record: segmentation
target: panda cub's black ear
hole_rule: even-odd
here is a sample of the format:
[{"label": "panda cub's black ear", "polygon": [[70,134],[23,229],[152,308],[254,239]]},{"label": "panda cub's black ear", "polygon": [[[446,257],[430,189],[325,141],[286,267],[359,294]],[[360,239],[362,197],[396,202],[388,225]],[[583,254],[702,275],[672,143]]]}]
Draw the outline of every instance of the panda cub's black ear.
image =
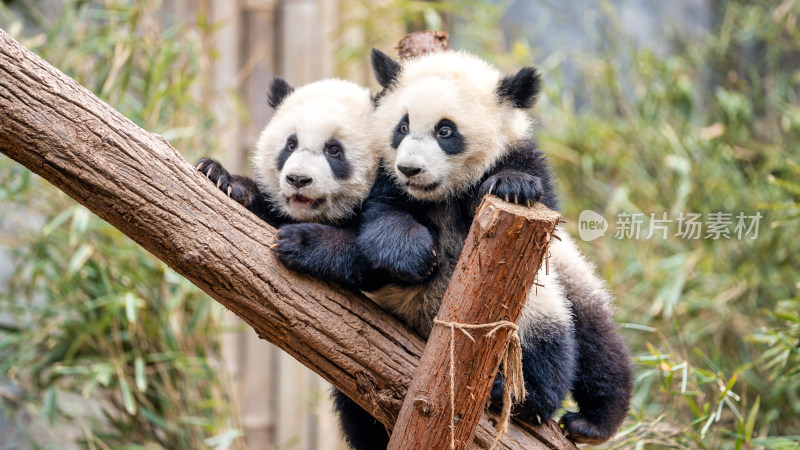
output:
[{"label": "panda cub's black ear", "polygon": [[509,75],[500,80],[497,90],[497,94],[501,101],[509,101],[515,108],[529,108],[535,104],[538,99],[541,89],[541,76],[534,67],[527,67],[522,69],[516,75]]},{"label": "panda cub's black ear", "polygon": [[379,84],[384,88],[387,88],[395,82],[401,73],[401,65],[389,56],[377,49],[373,48],[371,52],[371,63],[374,75]]},{"label": "panda cub's black ear", "polygon": [[285,98],[295,91],[283,78],[276,76],[271,83],[268,94],[268,103],[274,110],[282,103]]}]

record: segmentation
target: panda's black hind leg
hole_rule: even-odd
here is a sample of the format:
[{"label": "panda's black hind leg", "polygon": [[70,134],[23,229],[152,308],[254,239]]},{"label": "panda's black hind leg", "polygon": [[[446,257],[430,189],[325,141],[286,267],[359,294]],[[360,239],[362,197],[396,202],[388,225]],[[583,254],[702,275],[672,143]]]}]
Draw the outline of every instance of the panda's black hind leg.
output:
[{"label": "panda's black hind leg", "polygon": [[[530,423],[538,424],[550,419],[560,407],[562,402],[572,387],[573,380],[576,369],[576,353],[573,330],[569,328],[527,340],[524,344],[522,355],[523,376],[527,395],[524,401],[513,408],[512,413]],[[491,399],[494,404],[501,405],[503,392],[505,387],[502,373],[498,373],[491,392]]]},{"label": "panda's black hind leg", "polygon": [[608,432],[609,428],[600,426],[591,422],[579,412],[571,412],[566,414],[561,418],[560,423],[563,428],[563,432],[567,438],[581,444],[587,444],[598,445],[603,443],[610,439],[613,434]]},{"label": "panda's black hind leg", "polygon": [[632,385],[632,371],[630,354],[624,339],[619,333],[608,309],[598,307],[587,300],[573,296],[573,311],[576,329],[576,343],[578,347],[578,368],[572,393],[580,411],[565,414],[561,420],[564,432],[567,437],[577,443],[599,444],[611,438],[627,416],[631,397]]},{"label": "panda's black hind leg", "polygon": [[335,412],[338,414],[340,426],[344,437],[348,444],[355,450],[378,450],[387,448],[389,441],[389,436],[385,427],[362,408],[338,389],[333,388],[331,393],[333,400]]}]

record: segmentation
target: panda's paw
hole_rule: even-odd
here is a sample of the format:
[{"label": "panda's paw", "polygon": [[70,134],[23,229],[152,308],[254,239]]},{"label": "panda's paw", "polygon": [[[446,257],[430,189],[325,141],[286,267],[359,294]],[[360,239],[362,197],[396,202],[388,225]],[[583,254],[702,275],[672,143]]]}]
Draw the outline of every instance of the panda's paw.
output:
[{"label": "panda's paw", "polygon": [[231,174],[216,160],[209,158],[202,158],[194,167],[219,187],[224,192],[226,192],[229,186],[231,179]]},{"label": "panda's paw", "polygon": [[481,197],[487,194],[491,194],[506,201],[521,205],[525,205],[529,206],[540,199],[543,191],[542,182],[540,178],[523,172],[515,171],[504,171],[491,176],[485,181],[481,187],[480,192]]},{"label": "panda's paw", "polygon": [[576,443],[581,444],[588,444],[597,445],[602,443],[611,438],[613,431],[604,430],[600,427],[592,423],[579,412],[569,412],[564,415],[559,422],[563,432],[567,438]]},{"label": "panda's paw", "polygon": [[419,223],[404,223],[389,230],[382,226],[362,228],[357,241],[359,251],[373,267],[385,270],[399,280],[411,284],[420,284],[426,282],[437,270],[439,263],[439,256],[436,251],[435,241],[430,231]]},{"label": "panda's paw", "polygon": [[253,181],[243,177],[232,175],[216,160],[209,158],[202,158],[194,167],[208,178],[224,193],[239,203],[246,207],[251,204],[258,195],[258,189]]},{"label": "panda's paw", "polygon": [[392,271],[397,278],[405,282],[413,284],[418,284],[426,282],[435,272],[438,267],[439,260],[431,239],[431,243],[413,242],[407,246],[406,252],[399,257]]},{"label": "panda's paw", "polygon": [[394,243],[391,247],[383,247],[378,258],[381,262],[379,265],[388,271],[398,279],[409,284],[420,284],[426,282],[435,272],[439,264],[439,259],[435,247],[434,239],[430,233],[424,226],[419,225],[408,231],[407,237]]},{"label": "panda's paw", "polygon": [[278,231],[275,244],[271,248],[281,262],[288,267],[296,271],[313,275],[317,272],[316,267],[320,262],[314,257],[317,240],[325,234],[324,225],[312,223],[302,223],[298,224],[291,224],[282,226]]}]

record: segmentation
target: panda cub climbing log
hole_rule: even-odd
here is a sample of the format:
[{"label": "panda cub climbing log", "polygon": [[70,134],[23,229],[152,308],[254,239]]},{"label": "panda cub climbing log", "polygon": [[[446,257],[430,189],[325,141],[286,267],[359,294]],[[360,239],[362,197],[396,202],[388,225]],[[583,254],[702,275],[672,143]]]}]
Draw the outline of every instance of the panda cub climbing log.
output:
[{"label": "panda cub climbing log", "polygon": [[[531,67],[507,78],[482,60],[460,53],[442,53],[406,63],[402,68],[382,53],[373,54],[375,74],[385,90],[378,96],[373,128],[379,139],[377,146],[384,160],[383,168],[364,207],[357,248],[373,269],[384,270],[397,280],[378,286],[361,286],[374,301],[400,317],[421,335],[428,336],[478,205],[487,191],[524,205],[540,200],[552,209],[558,207],[547,165],[530,136],[531,123],[524,109],[532,105],[539,92],[539,77]],[[517,412],[536,422],[551,418],[572,385],[575,363],[572,318],[556,273],[541,273],[540,280],[545,287],[532,291],[520,321],[528,399]],[[387,437],[380,425],[346,398],[337,398],[345,433],[356,448],[383,448]],[[295,242],[309,242],[299,227],[289,226],[281,228],[278,243],[279,258],[295,267],[314,249],[297,247]],[[331,269],[329,280],[345,283],[355,270],[343,269],[339,274]],[[491,396],[498,401],[502,396],[502,382],[498,382]],[[303,271],[320,277],[310,266]]]},{"label": "panda cub climbing log", "polygon": [[[378,268],[397,278],[397,282],[384,284],[368,294],[377,302],[400,317],[421,334],[427,337],[480,198],[488,192],[521,204],[539,200],[551,208],[557,207],[549,171],[530,134],[530,122],[522,110],[532,105],[539,91],[539,79],[533,68],[505,77],[480,59],[461,53],[445,52],[408,61],[401,65],[378,51],[373,52],[373,69],[383,89],[376,99],[375,128],[384,142],[377,145],[384,159],[384,167],[365,206],[357,247],[372,269]],[[557,264],[549,277],[539,276],[546,288],[532,292],[520,322],[523,344],[526,386],[532,396],[517,412],[535,421],[551,418],[574,381],[573,393],[581,412],[564,415],[565,434],[577,442],[601,442],[612,436],[626,415],[630,396],[630,358],[611,318],[610,296],[574,244],[567,239],[550,247]],[[359,438],[357,448],[385,446],[375,425],[362,418],[366,413],[344,397],[337,399],[346,435]],[[311,251],[295,244],[304,241],[303,231],[289,226],[280,231],[286,242],[279,241],[281,259],[300,270],[320,276],[318,268],[311,270],[292,258]],[[352,281],[353,269],[330,270],[327,279],[342,282]],[[500,378],[491,396],[498,399],[503,390]],[[576,326],[577,350],[573,347],[573,319]]]},{"label": "panda cub climbing log", "polygon": [[[276,77],[270,86],[268,100],[275,111],[270,121],[260,134],[252,160],[255,174],[255,180],[239,175],[232,175],[218,162],[208,158],[201,159],[196,166],[224,192],[273,226],[301,222],[314,222],[305,224],[312,228],[326,224],[337,224],[343,230],[358,226],[359,212],[374,180],[378,165],[378,157],[373,149],[372,137],[363,131],[370,127],[373,108],[371,94],[367,89],[348,81],[333,79],[319,81],[294,89],[283,79]],[[320,249],[332,244],[333,250],[325,252],[325,256],[346,258],[348,253],[339,251],[336,236],[329,233],[326,241],[314,240],[314,246]],[[326,265],[337,266],[341,261],[322,261]]]},{"label": "panda cub climbing log", "polygon": [[[376,112],[376,126],[396,130],[381,148],[383,158],[406,193],[419,200],[452,203],[466,192],[473,203],[468,211],[470,220],[459,224],[468,227],[475,204],[487,191],[517,203],[539,200],[550,208],[558,208],[549,170],[532,140],[529,119],[521,109],[531,106],[539,92],[539,78],[532,69],[524,69],[513,76],[502,76],[480,59],[463,53],[449,52],[430,55],[401,64],[376,51],[373,65],[378,80],[384,88]],[[549,301],[530,296],[520,323],[523,334],[523,362],[526,387],[533,394],[519,412],[529,416],[534,413],[543,419],[551,417],[567,385],[554,375],[569,369],[573,395],[581,411],[567,414],[562,418],[565,433],[577,442],[601,442],[610,438],[627,415],[631,386],[630,359],[626,345],[616,331],[609,303],[610,297],[588,263],[562,230],[563,242],[556,241],[550,249],[555,261]],[[551,311],[567,304],[573,317],[576,349],[572,348],[571,328],[562,326],[564,317]],[[573,359],[564,354],[577,350],[577,367],[573,368]],[[365,227],[370,213],[369,205],[364,213]],[[546,292],[549,281],[543,280]]]},{"label": "panda cub climbing log", "polygon": [[[286,225],[285,229],[302,231],[302,242],[284,236],[282,249],[297,247],[308,249],[303,255],[303,270],[324,278],[332,278],[331,270],[335,269],[338,276],[343,276],[351,287],[371,283],[362,281],[362,276],[387,283],[395,278],[381,271],[364,266],[365,260],[355,251],[361,207],[374,181],[378,167],[378,153],[374,151],[372,125],[373,104],[369,91],[355,84],[340,80],[326,80],[315,82],[295,90],[283,79],[276,77],[269,89],[269,103],[276,111],[258,140],[253,158],[256,180],[238,175],[232,175],[217,162],[208,158],[201,159],[196,166],[224,192],[273,226]],[[384,448],[388,440],[385,428],[340,391],[334,389],[332,393],[337,410],[341,411],[346,430],[348,420],[371,429],[351,438],[350,442],[358,448],[370,448],[371,443],[382,442]],[[289,260],[289,267],[300,268]],[[274,249],[281,256],[281,249]],[[365,447],[360,440],[369,444]]]}]

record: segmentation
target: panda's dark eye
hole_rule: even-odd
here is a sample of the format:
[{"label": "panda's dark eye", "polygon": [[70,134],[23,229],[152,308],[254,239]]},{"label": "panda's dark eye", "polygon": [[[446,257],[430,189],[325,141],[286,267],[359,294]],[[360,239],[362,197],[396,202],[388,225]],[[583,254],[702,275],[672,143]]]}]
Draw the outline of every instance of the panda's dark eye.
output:
[{"label": "panda's dark eye", "polygon": [[438,131],[437,134],[439,138],[448,138],[452,136],[453,135],[453,131],[450,127],[446,126],[442,126]]},{"label": "panda's dark eye", "polygon": [[287,144],[286,145],[289,150],[292,151],[296,149],[298,144],[297,139],[295,135],[291,135],[287,140]]},{"label": "panda's dark eye", "polygon": [[338,146],[334,145],[327,148],[327,154],[332,157],[336,157],[340,155],[341,153],[341,148]]},{"label": "panda's dark eye", "polygon": [[400,133],[404,134],[408,134],[409,132],[409,127],[408,123],[404,122],[400,124],[399,129]]}]

